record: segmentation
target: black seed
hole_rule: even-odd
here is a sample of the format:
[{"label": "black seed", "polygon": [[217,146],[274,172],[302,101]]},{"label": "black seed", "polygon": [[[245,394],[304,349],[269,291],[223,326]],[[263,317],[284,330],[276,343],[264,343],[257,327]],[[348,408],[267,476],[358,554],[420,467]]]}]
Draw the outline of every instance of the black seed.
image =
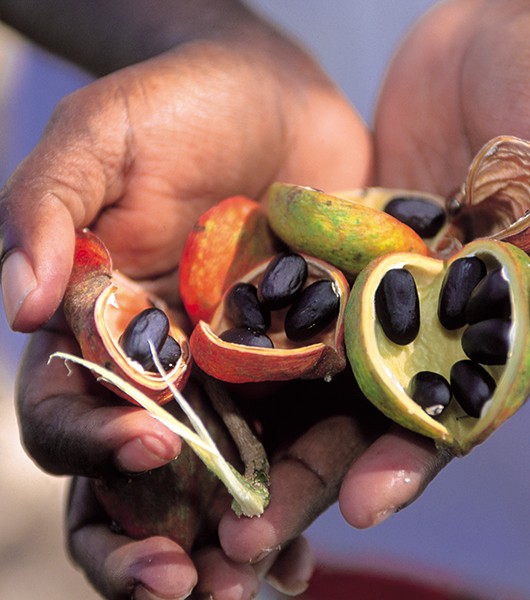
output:
[{"label": "black seed", "polygon": [[223,341],[235,344],[247,346],[267,348],[274,348],[273,344],[271,340],[267,335],[244,328],[234,328],[225,331],[219,336]]},{"label": "black seed", "polygon": [[258,297],[260,301],[272,310],[284,308],[290,305],[296,296],[301,290],[306,280],[308,271],[307,263],[303,257],[297,254],[288,252],[279,254],[271,261],[266,270],[258,287]]},{"label": "black seed", "polygon": [[257,294],[257,288],[253,285],[249,283],[237,283],[231,288],[226,297],[225,305],[228,318],[233,322],[234,326],[247,328],[264,333],[270,326],[271,322],[270,311],[259,302]]},{"label": "black seed", "polygon": [[442,325],[447,329],[452,330],[460,328],[466,324],[466,306],[472,292],[475,287],[485,276],[487,271],[485,265],[481,259],[472,256],[458,259],[451,264],[446,274],[443,282],[439,299],[438,312],[438,317]]},{"label": "black seed", "polygon": [[453,365],[450,376],[450,382],[455,398],[466,413],[470,416],[475,418],[479,418],[484,405],[494,394],[496,387],[496,383],[486,370],[480,365],[470,360],[461,360]]},{"label": "black seed", "polygon": [[394,197],[385,207],[384,212],[392,216],[410,227],[423,238],[432,238],[438,233],[444,224],[446,219],[445,211],[442,207],[431,201],[424,198],[411,196],[409,197]]},{"label": "black seed", "polygon": [[506,363],[507,357],[510,347],[510,336],[511,320],[507,319],[488,319],[469,326],[465,331],[462,337],[461,341],[464,352],[471,360],[488,365],[502,365]]},{"label": "black seed", "polygon": [[489,272],[478,284],[473,291],[466,306],[466,321],[471,324],[484,320],[492,318],[509,318],[511,314],[511,307],[509,283],[503,276],[501,267]]},{"label": "black seed", "polygon": [[386,336],[396,344],[405,345],[412,342],[416,337],[419,331],[420,321],[419,300],[416,286],[413,276],[405,269],[394,269],[387,272],[381,281],[375,295],[375,304],[376,314]]},{"label": "black seed", "polygon": [[287,337],[294,341],[305,341],[318,334],[330,324],[338,316],[340,305],[340,300],[332,281],[326,280],[320,280],[314,282],[303,290],[289,309],[286,315],[284,324]]},{"label": "black seed", "polygon": [[[159,353],[158,357],[165,371],[169,371],[175,367],[182,354],[181,346],[175,339],[170,336],[168,336]],[[156,366],[153,370],[157,371]]]},{"label": "black seed", "polygon": [[418,405],[424,409],[427,414],[433,417],[440,415],[449,404],[452,397],[452,392],[449,384],[445,378],[440,374],[428,371],[420,371],[411,380],[409,386],[409,394]]},{"label": "black seed", "polygon": [[157,352],[161,350],[169,332],[169,321],[166,315],[162,310],[155,308],[149,308],[141,312],[133,318],[121,336],[119,341],[126,355],[140,364],[146,369],[151,368],[153,364],[151,350],[149,344],[150,340]]}]

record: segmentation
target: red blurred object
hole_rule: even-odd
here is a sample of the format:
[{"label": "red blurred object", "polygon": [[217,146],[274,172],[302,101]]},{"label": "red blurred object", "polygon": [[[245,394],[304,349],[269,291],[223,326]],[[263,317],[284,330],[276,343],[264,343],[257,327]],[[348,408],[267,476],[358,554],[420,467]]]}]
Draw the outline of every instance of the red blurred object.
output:
[{"label": "red blurred object", "polygon": [[460,590],[451,589],[451,585],[446,582],[442,582],[438,585],[413,579],[412,577],[382,573],[330,568],[319,566],[313,576],[309,587],[302,595],[297,596],[297,600],[487,600],[475,594]]}]

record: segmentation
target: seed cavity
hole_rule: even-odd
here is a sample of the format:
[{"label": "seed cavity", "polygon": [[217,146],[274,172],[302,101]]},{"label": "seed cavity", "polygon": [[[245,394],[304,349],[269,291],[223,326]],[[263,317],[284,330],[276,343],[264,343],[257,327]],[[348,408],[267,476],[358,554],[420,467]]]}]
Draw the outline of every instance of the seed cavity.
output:
[{"label": "seed cavity", "polygon": [[421,197],[413,196],[402,196],[391,199],[383,211],[407,225],[423,238],[432,238],[437,234],[445,223],[446,217],[443,207],[431,201]]},{"label": "seed cavity", "polygon": [[302,289],[306,281],[308,273],[308,268],[307,263],[301,255],[289,252],[285,252],[275,256],[269,264],[258,286],[258,298],[265,306],[272,310],[276,310],[284,308],[290,305]]},{"label": "seed cavity", "polygon": [[469,324],[473,324],[487,319],[496,318],[509,318],[511,315],[511,305],[509,284],[503,273],[502,266],[490,271],[477,285],[470,296],[469,300],[466,307],[466,319]]},{"label": "seed cavity", "polygon": [[455,398],[466,413],[470,416],[478,419],[484,406],[492,397],[496,388],[496,383],[490,374],[479,364],[471,360],[462,360],[457,362],[452,366],[450,374],[450,384]]},{"label": "seed cavity", "polygon": [[165,370],[169,370],[175,366],[181,355],[180,345],[172,338],[168,336],[170,326],[168,317],[163,311],[157,308],[149,308],[142,311],[132,319],[120,337],[119,342],[126,355],[132,360],[140,364],[144,370],[158,372],[152,357],[150,342],[156,350]]},{"label": "seed cavity", "polygon": [[340,298],[331,280],[318,280],[305,288],[290,307],[286,315],[284,325],[287,337],[293,341],[305,341],[316,335],[326,328],[338,316],[340,305]]},{"label": "seed cavity", "polygon": [[389,270],[381,280],[375,295],[375,306],[376,314],[386,336],[393,342],[400,345],[410,344],[418,335],[420,324],[419,298],[415,281],[411,273],[404,268]]},{"label": "seed cavity", "polygon": [[451,264],[444,278],[439,299],[438,312],[438,317],[441,324],[448,330],[454,330],[463,326],[467,323],[466,316],[466,308],[471,295],[473,291],[478,284],[486,275],[487,271],[486,266],[482,260],[474,256],[457,259]]},{"label": "seed cavity", "polygon": [[221,340],[229,343],[247,346],[264,348],[268,348],[270,349],[274,347],[271,339],[265,334],[242,327],[234,327],[236,328],[229,329],[225,331],[219,336]]},{"label": "seed cavity", "polygon": [[510,339],[511,319],[488,319],[469,326],[465,331],[461,339],[462,347],[466,355],[472,360],[485,365],[502,365],[506,364],[507,359],[510,347]]},{"label": "seed cavity", "polygon": [[270,311],[259,302],[257,292],[256,286],[250,283],[245,283],[241,282],[234,285],[227,294],[226,301],[226,314],[236,327],[242,327],[263,333],[270,327],[271,321]]},{"label": "seed cavity", "polygon": [[429,371],[422,371],[415,374],[409,384],[408,393],[419,406],[424,409],[427,414],[432,417],[438,416],[446,409],[450,402],[452,397],[452,392],[449,382],[441,375],[437,373]]}]

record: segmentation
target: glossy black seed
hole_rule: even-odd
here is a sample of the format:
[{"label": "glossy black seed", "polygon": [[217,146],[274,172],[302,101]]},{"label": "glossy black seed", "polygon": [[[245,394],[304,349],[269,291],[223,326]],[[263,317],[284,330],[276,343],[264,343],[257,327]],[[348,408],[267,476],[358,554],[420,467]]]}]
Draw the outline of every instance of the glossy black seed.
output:
[{"label": "glossy black seed", "polygon": [[438,233],[444,224],[446,219],[445,211],[442,207],[431,201],[424,198],[412,196],[394,197],[385,207],[384,212],[392,216],[410,227],[423,238],[432,238]]},{"label": "glossy black seed", "polygon": [[488,365],[502,365],[506,363],[509,350],[510,350],[510,337],[511,319],[488,319],[469,326],[465,331],[461,339],[462,347],[465,353],[471,360]]},{"label": "glossy black seed", "polygon": [[267,335],[244,328],[234,328],[225,331],[219,336],[223,341],[240,345],[265,348],[272,348],[274,347],[271,339]]},{"label": "glossy black seed", "polygon": [[149,308],[141,312],[133,318],[121,336],[119,341],[126,355],[133,360],[137,362],[146,369],[151,368],[153,364],[151,350],[149,344],[150,340],[157,352],[160,352],[169,333],[169,321],[167,316],[162,310],[155,308]]},{"label": "glossy black seed", "polygon": [[318,334],[330,324],[338,316],[340,305],[340,299],[332,281],[326,280],[320,280],[314,282],[303,290],[289,309],[286,315],[284,324],[286,336],[293,341],[305,341]]},{"label": "glossy black seed", "polygon": [[418,405],[424,409],[427,414],[433,417],[440,415],[450,403],[452,396],[451,388],[448,381],[440,374],[428,371],[420,371],[410,380],[408,393]]},{"label": "glossy black seed", "polygon": [[387,272],[381,281],[375,295],[375,304],[376,314],[386,336],[393,342],[400,345],[405,345],[412,342],[418,334],[420,325],[420,317],[419,300],[416,285],[412,274],[405,269],[394,269]]},{"label": "glossy black seed", "polygon": [[486,275],[487,270],[485,265],[482,260],[477,257],[471,256],[455,260],[450,266],[445,276],[441,289],[438,308],[438,317],[442,325],[447,329],[452,330],[460,328],[466,324],[466,307],[472,292],[477,285]]},{"label": "glossy black seed", "polygon": [[[175,367],[182,354],[181,346],[175,339],[168,335],[158,355],[161,364],[165,371],[169,371]],[[154,368],[149,370],[158,371],[153,364]]]},{"label": "glossy black seed", "polygon": [[466,306],[466,321],[471,324],[484,320],[492,318],[510,318],[511,312],[510,287],[508,281],[503,277],[502,268],[497,268],[489,272],[477,285],[473,291]]},{"label": "glossy black seed", "polygon": [[489,373],[479,364],[470,360],[461,360],[453,365],[450,375],[450,384],[455,398],[466,413],[470,416],[475,418],[479,418],[483,407],[487,401],[491,399],[496,389],[496,383]]},{"label": "glossy black seed", "polygon": [[271,322],[270,311],[258,301],[257,288],[253,284],[240,282],[234,285],[227,294],[225,302],[226,314],[229,319],[233,322],[234,326],[247,328],[264,333],[270,326]]},{"label": "glossy black seed", "polygon": [[307,278],[308,269],[307,264],[304,258],[298,254],[286,252],[276,255],[267,268],[258,287],[258,297],[261,302],[272,310],[277,310],[289,306],[303,287]]}]

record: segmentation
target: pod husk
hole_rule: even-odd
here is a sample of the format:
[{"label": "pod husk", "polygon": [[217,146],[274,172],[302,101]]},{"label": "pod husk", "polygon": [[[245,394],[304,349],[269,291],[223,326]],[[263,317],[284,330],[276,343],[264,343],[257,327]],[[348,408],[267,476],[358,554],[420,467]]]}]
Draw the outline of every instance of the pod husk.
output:
[{"label": "pod husk", "polygon": [[269,188],[267,200],[267,211],[270,224],[274,232],[292,249],[326,261],[343,271],[348,276],[355,276],[371,261],[379,256],[392,252],[413,252],[425,255],[430,254],[426,243],[411,228],[380,210],[355,202],[348,198],[335,196],[310,188],[284,183],[274,183]]},{"label": "pod husk", "polygon": [[278,241],[273,236],[268,224],[266,215],[260,204],[244,196],[233,196],[222,201],[201,215],[187,239],[184,247],[179,269],[179,283],[180,293],[187,313],[194,324],[201,320],[210,321],[226,289],[235,281],[278,250]]},{"label": "pod husk", "polygon": [[[121,334],[134,316],[146,308],[156,306],[166,313],[170,321],[170,335],[180,344],[182,353],[176,365],[167,375],[179,390],[184,387],[190,371],[191,357],[187,335],[176,324],[172,314],[163,301],[148,294],[139,285],[122,274],[113,270],[111,258],[102,241],[87,229],[77,233],[73,268],[64,299],[64,310],[67,321],[79,344],[83,357],[107,368],[135,386],[152,399],[161,404],[170,400],[173,396],[160,374],[146,371],[124,353],[118,341]],[[126,399],[131,399],[107,382],[107,387]]]},{"label": "pod husk", "polygon": [[[324,331],[315,337],[315,342],[307,344],[289,342],[282,327],[285,311],[279,311],[277,316],[273,318],[273,331],[268,333],[275,345],[274,349],[258,348],[240,345],[223,341],[218,336],[230,326],[224,314],[224,305],[222,301],[210,322],[200,321],[190,336],[190,345],[197,365],[208,374],[223,381],[234,383],[243,383],[265,381],[283,381],[300,378],[313,379],[319,378],[328,379],[345,368],[346,363],[343,340],[343,315],[349,293],[349,285],[341,272],[320,260],[304,256],[308,264],[309,274],[307,284],[318,279],[325,278],[334,281],[340,300],[339,317]],[[242,277],[240,281],[256,283],[267,267],[271,258]]]},{"label": "pod husk", "polygon": [[[358,383],[364,394],[387,416],[402,426],[434,439],[439,446],[450,447],[455,454],[463,455],[490,436],[499,426],[522,406],[530,393],[530,341],[529,332],[530,282],[530,269],[528,256],[520,249],[510,244],[491,240],[477,240],[467,245],[448,261],[406,253],[396,253],[382,257],[369,265],[355,281],[345,313],[345,339],[347,355]],[[510,282],[512,311],[511,348],[506,366],[485,367],[497,382],[496,392],[483,410],[479,420],[466,416],[455,401],[436,419],[430,416],[413,401],[406,391],[409,380],[418,370],[428,370],[440,373],[448,379],[451,364],[465,357],[460,342],[463,329],[448,332],[439,323],[436,315],[438,298],[445,272],[452,262],[461,256],[478,256],[492,268],[502,265]],[[375,293],[381,279],[389,269],[405,267],[415,276],[420,299],[421,325],[417,340],[406,346],[399,346],[389,341],[384,334],[375,313]]]}]

